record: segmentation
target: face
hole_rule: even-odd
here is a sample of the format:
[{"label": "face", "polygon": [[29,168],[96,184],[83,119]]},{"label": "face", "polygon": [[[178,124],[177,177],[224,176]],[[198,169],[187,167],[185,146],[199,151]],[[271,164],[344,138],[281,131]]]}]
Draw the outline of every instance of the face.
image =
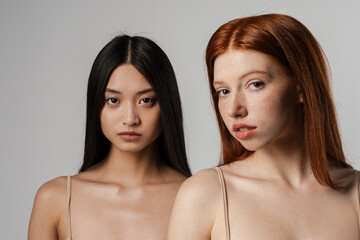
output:
[{"label": "face", "polygon": [[248,150],[255,151],[280,141],[297,134],[298,128],[296,120],[297,105],[299,101],[296,87],[293,86],[291,78],[286,71],[275,59],[270,56],[254,50],[229,50],[216,58],[214,65],[214,79],[213,86],[217,93],[219,111],[224,122],[230,133]]},{"label": "face", "polygon": [[105,104],[101,112],[100,118],[102,131],[111,144],[121,151],[128,152],[140,152],[154,142],[159,136],[162,130],[160,116],[160,108],[154,91],[145,77],[133,66],[129,64],[123,64],[116,68],[111,75],[108,82],[105,93]]}]

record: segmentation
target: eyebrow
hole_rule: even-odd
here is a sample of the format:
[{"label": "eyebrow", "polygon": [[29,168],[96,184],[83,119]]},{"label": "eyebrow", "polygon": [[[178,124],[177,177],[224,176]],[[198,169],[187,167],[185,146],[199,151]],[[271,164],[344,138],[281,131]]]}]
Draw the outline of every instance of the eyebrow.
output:
[{"label": "eyebrow", "polygon": [[[135,94],[137,95],[141,95],[149,92],[154,91],[153,88],[147,88],[149,89],[145,89],[140,91]],[[122,94],[122,92],[109,88],[106,88],[105,92],[115,93],[118,94]]]},{"label": "eyebrow", "polygon": [[[252,71],[251,71],[247,73],[246,73],[239,77],[240,80],[252,74],[255,74],[256,73],[269,75],[269,73],[265,71],[258,70],[254,70]],[[220,84],[224,82],[222,81],[217,80],[213,82],[213,85],[218,84]]]}]

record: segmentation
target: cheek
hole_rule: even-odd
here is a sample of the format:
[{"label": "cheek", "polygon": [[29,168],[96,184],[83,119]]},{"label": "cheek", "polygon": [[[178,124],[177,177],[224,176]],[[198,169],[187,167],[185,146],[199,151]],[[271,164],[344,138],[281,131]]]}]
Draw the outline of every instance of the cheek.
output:
[{"label": "cheek", "polygon": [[114,119],[114,114],[110,112],[105,108],[104,107],[100,114],[100,121],[102,130],[104,134],[105,135],[111,128],[114,124],[113,125]]},{"label": "cheek", "polygon": [[147,110],[142,113],[142,117],[141,117],[143,124],[155,130],[161,128],[161,121],[160,110],[159,106],[156,107],[152,109],[148,109],[151,111],[147,111]]},{"label": "cheek", "polygon": [[154,130],[153,132],[153,136],[155,139],[158,138],[161,133],[163,128],[162,129],[161,116],[160,109],[156,109],[158,110],[156,111],[152,120],[152,125]]},{"label": "cheek", "polygon": [[222,100],[219,100],[217,104],[219,112],[224,122],[226,122],[226,121],[228,114],[225,114],[228,112],[229,104],[226,104],[226,102],[223,98]]},{"label": "cheek", "polygon": [[160,109],[158,109],[154,115],[154,117],[152,121],[152,122],[155,127],[160,129],[161,127],[162,129],[161,118],[160,113]]},{"label": "cheek", "polygon": [[278,107],[276,107],[278,114],[282,113],[289,117],[293,114],[296,108],[297,102],[297,94],[292,88],[288,87],[289,88],[284,89],[274,101],[273,104],[277,106]]},{"label": "cheek", "polygon": [[296,95],[289,89],[285,89],[275,94],[268,94],[262,97],[259,97],[257,100],[258,110],[256,114],[263,115],[263,121],[269,122],[272,121],[277,121],[280,123],[288,121],[292,116],[296,107],[296,98],[295,100]]},{"label": "cheek", "polygon": [[260,112],[262,112],[269,116],[278,116],[282,111],[281,112],[282,106],[282,102],[278,95],[267,95],[269,96],[264,96],[259,103]]},{"label": "cheek", "polygon": [[108,126],[106,112],[105,113],[104,108],[101,112],[100,117],[100,122],[102,131],[106,137],[107,127]]}]

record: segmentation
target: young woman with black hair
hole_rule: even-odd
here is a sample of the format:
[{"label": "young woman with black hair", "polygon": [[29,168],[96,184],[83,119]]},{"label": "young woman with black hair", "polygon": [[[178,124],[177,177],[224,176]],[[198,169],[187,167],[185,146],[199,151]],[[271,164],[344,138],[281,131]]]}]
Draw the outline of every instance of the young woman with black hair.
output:
[{"label": "young woman with black hair", "polygon": [[164,52],[152,41],[143,37],[132,37],[124,35],[113,38],[100,52],[93,63],[88,83],[86,125],[84,160],[79,174],[70,177],[59,177],[44,184],[37,192],[30,221],[28,240],[41,240],[74,239],[78,240],[107,239],[166,239],[169,219],[176,193],[182,182],[191,175],[186,156],[183,131],[181,105],[176,79],[172,66]]}]

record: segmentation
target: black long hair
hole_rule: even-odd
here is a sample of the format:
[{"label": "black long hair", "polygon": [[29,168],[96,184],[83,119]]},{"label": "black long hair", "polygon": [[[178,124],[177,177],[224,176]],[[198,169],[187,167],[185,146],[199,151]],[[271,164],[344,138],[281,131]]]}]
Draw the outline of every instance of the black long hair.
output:
[{"label": "black long hair", "polygon": [[180,97],[174,71],[168,58],[159,46],[151,40],[143,37],[137,36],[131,37],[127,35],[120,35],[111,40],[99,53],[94,62],[89,77],[87,93],[86,125],[84,155],[83,163],[79,172],[82,172],[94,165],[100,162],[108,155],[111,143],[104,135],[101,129],[100,118],[100,114],[105,102],[105,90],[111,74],[117,67],[123,64],[131,64],[146,78],[156,93],[160,108],[161,119],[163,130],[157,141],[159,146],[160,158],[163,164],[165,164],[186,176],[191,176],[191,172],[188,165],[185,146],[183,127],[183,121]]}]

